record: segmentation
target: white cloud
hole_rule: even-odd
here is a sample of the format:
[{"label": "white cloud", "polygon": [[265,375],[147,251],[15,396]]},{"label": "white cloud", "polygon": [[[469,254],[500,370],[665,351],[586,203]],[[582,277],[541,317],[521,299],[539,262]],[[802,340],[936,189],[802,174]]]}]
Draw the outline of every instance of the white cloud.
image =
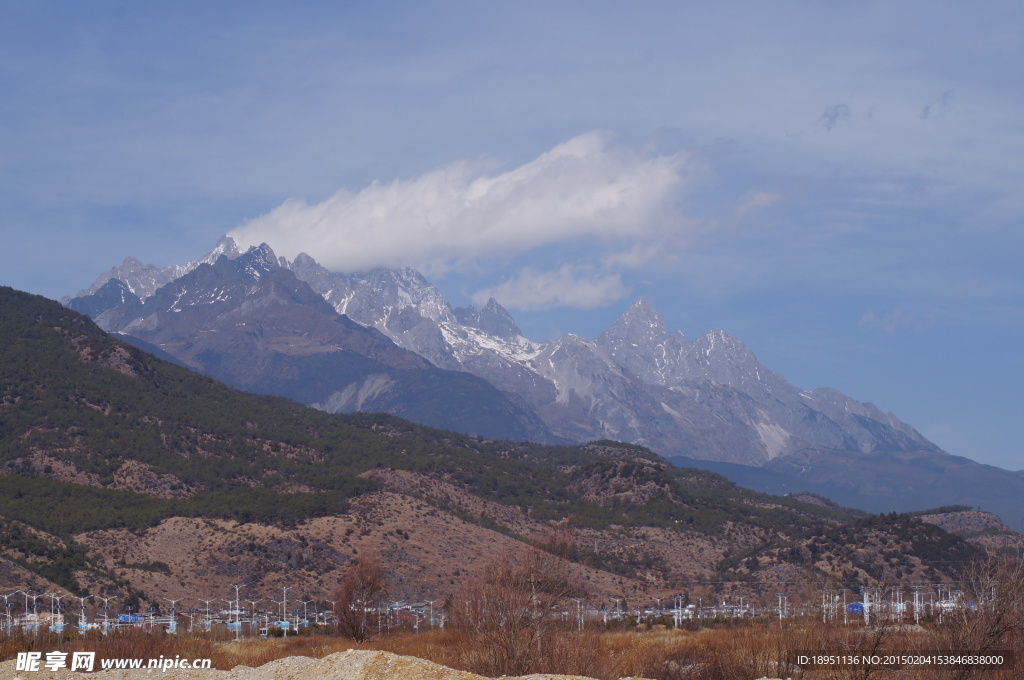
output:
[{"label": "white cloud", "polygon": [[592,267],[566,264],[553,271],[539,271],[531,267],[524,267],[513,277],[492,288],[481,290],[473,296],[474,301],[482,305],[492,296],[505,307],[526,311],[532,311],[563,307],[590,309],[602,306],[626,296],[628,291],[622,282],[620,275],[596,272]]},{"label": "white cloud", "polygon": [[618,250],[606,253],[601,259],[601,265],[610,268],[629,268],[634,269],[642,267],[656,261],[666,263],[672,259],[671,239],[667,237],[656,241],[646,241],[637,243],[627,250]]},{"label": "white cloud", "polygon": [[434,275],[481,257],[514,256],[544,246],[586,239],[589,244],[644,237],[653,233],[672,215],[671,202],[681,184],[684,158],[680,155],[650,157],[629,149],[610,147],[610,134],[596,131],[573,138],[520,167],[493,175],[481,162],[457,162],[443,166],[413,179],[371,184],[355,194],[343,189],[318,205],[292,199],[230,233],[242,247],[265,242],[290,259],[305,251],[331,270],[351,272],[378,267],[414,266]]}]

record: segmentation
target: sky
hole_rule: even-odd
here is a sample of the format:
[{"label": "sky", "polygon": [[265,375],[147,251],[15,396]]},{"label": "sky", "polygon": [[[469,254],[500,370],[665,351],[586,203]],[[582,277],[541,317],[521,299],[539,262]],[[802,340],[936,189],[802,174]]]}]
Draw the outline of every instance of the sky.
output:
[{"label": "sky", "polygon": [[244,242],[265,241],[289,259],[302,250],[336,271],[407,265],[421,270],[457,305],[497,298],[533,340],[548,340],[570,332],[593,338],[640,296],[691,339],[718,327],[744,340],[765,364],[803,388],[829,386],[893,412],[950,452],[1014,470],[1024,468],[1022,401],[1024,311],[1024,5],[1012,2],[559,2],[66,2],[14,0],[0,6],[0,283],[57,299],[74,294],[128,255],[161,266],[199,258],[226,232]]}]

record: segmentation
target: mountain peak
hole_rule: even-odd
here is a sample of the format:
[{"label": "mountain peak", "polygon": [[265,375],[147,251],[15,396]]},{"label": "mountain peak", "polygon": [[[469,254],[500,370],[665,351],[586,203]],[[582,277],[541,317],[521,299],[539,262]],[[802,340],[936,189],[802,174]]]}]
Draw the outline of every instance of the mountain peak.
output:
[{"label": "mountain peak", "polygon": [[161,287],[189,273],[201,264],[213,264],[222,256],[232,260],[240,256],[237,245],[233,238],[225,235],[220,238],[213,248],[200,258],[183,265],[170,265],[160,268],[151,264],[145,265],[138,259],[132,256],[126,257],[120,266],[116,266],[99,276],[89,288],[79,291],[77,297],[83,298],[95,293],[111,279],[119,279],[128,290],[142,301],[151,296]]},{"label": "mountain peak", "polygon": [[632,334],[640,334],[660,343],[668,335],[662,318],[659,312],[643,298],[638,298],[604,333],[619,334],[627,331]]},{"label": "mountain peak", "polygon": [[744,342],[720,329],[712,329],[703,335],[695,341],[695,350],[707,357],[714,355],[719,356],[724,355],[731,359],[742,358],[749,358],[756,361],[753,353]]},{"label": "mountain peak", "polygon": [[596,339],[597,345],[611,357],[618,366],[647,381],[660,385],[665,384],[672,370],[672,365],[678,352],[678,346],[685,342],[681,333],[671,335],[667,332],[660,314],[645,299],[641,298],[633,303],[613,324]]},{"label": "mountain peak", "polygon": [[144,293],[138,297],[146,297],[145,292],[151,293],[153,291],[141,291],[140,288],[148,288],[144,286],[134,285],[140,278],[150,278],[159,277],[161,271],[152,265],[145,265],[135,257],[127,256],[120,266],[115,266],[99,276],[88,288],[79,291],[76,297],[83,298],[96,293],[111,280],[115,279],[119,280],[134,294]]},{"label": "mountain peak", "polygon": [[129,304],[136,304],[140,302],[138,297],[133,294],[126,284],[115,278],[111,278],[95,292],[86,296],[77,297],[69,301],[66,306],[78,312],[94,318],[108,310]]},{"label": "mountain peak", "polygon": [[265,273],[280,268],[277,256],[267,243],[263,243],[258,246],[252,246],[242,255],[238,257],[236,261],[240,271],[248,278],[255,280],[259,279]]},{"label": "mountain peak", "polygon": [[223,255],[231,259],[237,258],[240,254],[236,241],[231,237],[227,235],[223,235],[211,250],[207,252],[198,262],[204,262],[211,263],[216,260],[219,256]]},{"label": "mountain peak", "polygon": [[492,296],[481,310],[472,305],[469,305],[452,310],[456,318],[462,325],[476,328],[492,336],[508,340],[521,336],[522,332],[510,314]]},{"label": "mountain peak", "polygon": [[652,315],[660,319],[660,315],[658,313],[645,298],[640,297],[633,302],[627,310],[625,314],[633,314]]},{"label": "mountain peak", "polygon": [[760,364],[752,350],[742,341],[720,329],[712,329],[693,341],[687,348],[685,364],[689,367],[683,371],[689,378],[700,377],[712,379],[723,384],[734,386],[743,385],[750,376],[766,376],[770,373]]}]

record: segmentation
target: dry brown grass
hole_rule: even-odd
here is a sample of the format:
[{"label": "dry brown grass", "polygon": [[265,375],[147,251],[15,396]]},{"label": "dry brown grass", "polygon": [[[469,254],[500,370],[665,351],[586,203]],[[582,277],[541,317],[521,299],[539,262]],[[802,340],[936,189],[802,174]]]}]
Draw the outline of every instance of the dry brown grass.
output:
[{"label": "dry brown grass", "polygon": [[[945,680],[955,675],[931,668],[893,672],[887,669],[866,667],[805,671],[785,664],[796,651],[855,652],[885,651],[906,652],[924,649],[941,649],[947,630],[939,628],[845,626],[806,620],[781,626],[776,622],[756,622],[723,629],[630,631],[585,630],[561,633],[550,640],[528,672],[580,675],[605,680],[634,676],[665,680],[742,680],[765,677],[790,677],[801,680]],[[241,665],[253,667],[287,656],[323,657],[346,649],[376,649],[425,659],[453,668],[471,670],[479,659],[465,632],[450,629],[382,636],[359,644],[340,636],[306,635],[265,640],[249,639],[236,642],[189,635],[172,636],[139,632],[58,642],[57,637],[31,636],[0,639],[0,660],[12,658],[19,650],[96,650],[102,658],[153,658],[157,657],[210,658],[215,668],[230,669]],[[1022,677],[1019,671],[987,671],[971,676],[994,680]],[[1020,654],[1023,641],[1017,637],[1007,643]]]}]

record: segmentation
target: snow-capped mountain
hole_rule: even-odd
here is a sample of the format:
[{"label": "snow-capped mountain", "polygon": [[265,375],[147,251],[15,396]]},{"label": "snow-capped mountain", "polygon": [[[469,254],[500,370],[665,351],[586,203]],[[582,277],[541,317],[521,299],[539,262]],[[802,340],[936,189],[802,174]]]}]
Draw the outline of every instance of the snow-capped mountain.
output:
[{"label": "snow-capped mountain", "polygon": [[[184,265],[174,265],[158,268],[153,265],[144,265],[135,257],[127,257],[120,266],[115,266],[97,278],[92,285],[76,294],[79,299],[95,294],[111,280],[121,281],[123,288],[142,300],[153,296],[159,288],[189,273],[201,264],[212,264],[222,255],[232,259],[237,258],[240,254],[233,238],[223,236],[214,247],[201,258],[191,261]],[[66,298],[62,303],[67,304]]]},{"label": "snow-capped mountain", "polygon": [[786,452],[811,445],[843,450],[939,450],[935,445],[893,416],[831,390],[800,391],[782,376],[764,367],[741,341],[717,329],[690,342],[680,332],[668,333],[658,312],[640,299],[593,342],[571,334],[553,343],[535,343],[524,337],[510,315],[492,298],[482,310],[472,306],[452,309],[437,289],[415,270],[376,270],[367,274],[333,275],[306,255],[300,255],[290,267],[341,312],[386,334],[398,344],[446,368],[465,370],[484,378],[502,390],[520,395],[558,435],[578,440],[607,437],[645,444],[664,454],[681,454],[710,459],[759,464]]},{"label": "snow-capped mountain", "polygon": [[[440,368],[474,375],[518,399],[542,420],[554,435],[576,441],[611,438],[645,445],[662,454],[756,465],[810,447],[841,451],[940,451],[937,447],[896,417],[827,388],[804,392],[761,364],[745,344],[721,330],[713,330],[691,341],[680,332],[668,332],[658,312],[644,300],[638,300],[594,341],[572,334],[544,344],[526,339],[510,315],[493,298],[481,309],[471,306],[453,309],[436,288],[414,269],[378,270],[355,274],[333,274],[304,253],[290,263],[265,247],[240,256],[234,242],[226,236],[204,257],[177,269],[122,265],[107,274],[122,273],[129,281],[108,277],[92,294],[70,302],[104,324],[136,335],[143,332],[166,339],[160,346],[167,348],[169,332],[182,343],[193,345],[210,329],[172,324],[173,332],[160,327],[169,323],[137,310],[150,307],[149,298],[171,306],[162,313],[180,313],[184,298],[178,282],[189,276],[190,286],[200,285],[205,304],[215,304],[225,295],[234,300],[239,294],[198,282],[200,263],[222,268],[218,258],[250,261],[250,279],[264,270],[280,270],[304,283],[337,313],[385,335],[398,346],[416,354]],[[143,295],[156,280],[154,271],[165,277],[177,276],[147,297]]]},{"label": "snow-capped mountain", "polygon": [[483,307],[452,308],[435,287],[411,268],[341,275],[327,271],[306,254],[289,263],[265,246],[241,254],[227,237],[202,258],[180,267],[146,267],[131,258],[101,277],[87,294],[66,303],[90,315],[105,329],[130,333],[143,349],[162,352],[233,385],[254,391],[282,394],[329,411],[381,410],[437,427],[512,439],[589,441],[606,437],[645,445],[682,465],[711,467],[752,488],[778,493],[811,490],[872,511],[919,509],[954,503],[983,506],[1008,517],[1020,517],[1019,475],[945,453],[896,416],[827,388],[803,390],[761,364],[745,343],[718,329],[692,339],[666,329],[658,311],[639,299],[594,340],[571,334],[545,344],[526,339],[510,315],[493,299]]},{"label": "snow-capped mountain", "polygon": [[624,314],[596,339],[596,344],[619,366],[644,382],[655,385],[667,386],[675,382],[688,344],[682,332],[668,333],[658,312],[643,299],[639,299],[630,306]]},{"label": "snow-capped mountain", "polygon": [[713,330],[688,343],[681,333],[669,334],[656,311],[640,299],[596,341],[619,365],[647,382],[677,390],[703,381],[733,389],[752,398],[759,407],[748,423],[757,431],[770,459],[797,446],[810,444],[831,449],[866,452],[872,451],[939,450],[936,446],[891,414],[885,414],[873,405],[855,401],[835,390],[819,389],[808,392],[798,389],[781,375],[763,366],[743,342],[721,330]]},{"label": "snow-capped mountain", "polygon": [[143,301],[127,290],[127,283],[109,279],[96,293],[70,301],[69,307],[88,311],[100,326],[146,348],[154,346],[182,363],[240,389],[285,396],[331,412],[386,411],[423,424],[497,438],[557,441],[532,411],[513,395],[503,394],[486,381],[467,372],[438,369],[416,353],[401,348],[384,335],[345,317],[294,275],[265,243],[231,259],[222,254],[212,263],[201,262],[185,274],[165,284]]}]

